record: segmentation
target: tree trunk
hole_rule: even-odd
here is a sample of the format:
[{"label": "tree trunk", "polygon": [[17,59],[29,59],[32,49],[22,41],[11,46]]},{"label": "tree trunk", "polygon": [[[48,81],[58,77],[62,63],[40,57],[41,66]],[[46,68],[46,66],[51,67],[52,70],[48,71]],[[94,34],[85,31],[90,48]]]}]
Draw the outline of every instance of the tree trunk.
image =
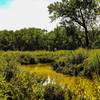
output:
[{"label": "tree trunk", "polygon": [[86,26],[84,27],[85,31],[85,36],[86,46],[88,49],[89,45],[88,33],[87,27]]},{"label": "tree trunk", "polygon": [[86,22],[86,21],[83,15],[81,8],[80,7],[80,11],[82,19],[83,24],[81,25],[84,27],[85,31],[85,36],[86,46],[88,49],[89,45],[88,32]]}]

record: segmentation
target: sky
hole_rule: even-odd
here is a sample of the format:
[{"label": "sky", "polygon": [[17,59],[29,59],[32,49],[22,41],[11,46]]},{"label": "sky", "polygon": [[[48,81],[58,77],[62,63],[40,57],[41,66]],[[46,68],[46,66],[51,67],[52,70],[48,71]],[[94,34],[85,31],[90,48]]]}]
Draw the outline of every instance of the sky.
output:
[{"label": "sky", "polygon": [[57,26],[58,22],[54,22],[52,23],[50,22],[49,13],[47,7],[50,3],[52,3],[58,0],[0,0],[0,30],[5,30],[3,29],[12,30],[17,30],[22,28],[26,28],[33,27],[40,28],[48,30],[48,31],[53,30],[53,28]]}]

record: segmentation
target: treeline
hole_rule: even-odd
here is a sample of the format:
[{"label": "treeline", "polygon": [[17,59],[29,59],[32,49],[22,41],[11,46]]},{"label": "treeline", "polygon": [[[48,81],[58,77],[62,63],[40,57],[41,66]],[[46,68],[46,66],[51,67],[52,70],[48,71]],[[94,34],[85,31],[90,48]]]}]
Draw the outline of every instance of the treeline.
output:
[{"label": "treeline", "polygon": [[[81,29],[74,26],[63,27],[59,26],[60,27],[56,27],[53,31],[48,32],[45,30],[44,30],[37,28],[31,28],[18,30],[14,31],[10,31],[4,30],[5,31],[0,31],[0,50],[59,50],[64,49],[62,50],[67,49],[76,49],[80,47],[86,47],[84,31],[80,30]],[[94,30],[89,31],[88,38],[89,36],[89,48],[100,48],[100,30],[96,29],[92,29]]]}]

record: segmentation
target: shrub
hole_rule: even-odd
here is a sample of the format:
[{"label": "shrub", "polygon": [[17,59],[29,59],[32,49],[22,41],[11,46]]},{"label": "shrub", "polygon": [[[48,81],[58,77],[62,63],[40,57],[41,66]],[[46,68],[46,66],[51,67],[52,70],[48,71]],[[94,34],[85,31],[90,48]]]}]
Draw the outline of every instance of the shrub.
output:
[{"label": "shrub", "polygon": [[21,54],[18,59],[19,63],[22,65],[37,64],[38,63],[37,59],[28,54]]},{"label": "shrub", "polygon": [[45,77],[37,75],[38,74],[32,74],[24,72],[19,72],[19,73],[16,77],[16,78],[11,81],[11,84],[13,84],[13,87],[17,90],[18,90],[17,94],[14,95],[17,95],[17,98],[20,98],[15,100],[43,100],[44,91],[43,82],[46,80]]},{"label": "shrub", "polygon": [[85,61],[84,60],[88,58],[88,51],[81,48],[80,49],[73,51],[72,52],[70,56],[69,55],[68,63],[71,64],[77,64],[75,65],[81,64]]},{"label": "shrub", "polygon": [[53,70],[58,70],[56,69],[60,67],[59,63],[57,63],[56,61],[52,63],[51,64],[53,68]]},{"label": "shrub", "polygon": [[9,81],[16,76],[17,72],[18,71],[16,65],[17,67],[18,62],[17,64],[17,61],[14,56],[7,54],[9,55],[4,54],[6,55],[3,55],[3,57],[5,61],[4,67],[2,71],[3,71],[3,73],[4,77],[7,82],[11,82]]},{"label": "shrub", "polygon": [[82,54],[75,54],[72,59],[70,59],[69,63],[72,64],[79,64],[83,63],[83,62],[85,58]]},{"label": "shrub", "polygon": [[48,84],[45,88],[44,95],[44,100],[65,100],[64,90],[59,86],[57,85],[52,84]]},{"label": "shrub", "polygon": [[87,60],[85,60],[83,66],[84,64],[84,67],[83,76],[88,77],[86,78],[92,79],[94,74],[99,75],[100,75],[100,57],[99,53],[97,54],[93,51],[92,50]]}]

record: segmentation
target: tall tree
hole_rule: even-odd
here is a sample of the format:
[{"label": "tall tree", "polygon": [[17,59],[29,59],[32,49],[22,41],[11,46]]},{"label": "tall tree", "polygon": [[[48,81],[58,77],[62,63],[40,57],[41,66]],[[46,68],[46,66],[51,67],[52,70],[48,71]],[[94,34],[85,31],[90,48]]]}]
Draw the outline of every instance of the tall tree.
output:
[{"label": "tall tree", "polygon": [[53,21],[59,18],[61,19],[61,24],[65,25],[66,27],[69,24],[76,24],[82,27],[85,31],[85,35],[86,47],[89,47],[89,43],[88,30],[89,29],[91,24],[93,24],[93,23],[96,19],[96,13],[97,5],[97,1],[95,0],[61,0],[63,1],[59,2],[58,1],[54,3],[49,5],[48,8],[49,12],[51,15],[50,17],[52,20]]}]

